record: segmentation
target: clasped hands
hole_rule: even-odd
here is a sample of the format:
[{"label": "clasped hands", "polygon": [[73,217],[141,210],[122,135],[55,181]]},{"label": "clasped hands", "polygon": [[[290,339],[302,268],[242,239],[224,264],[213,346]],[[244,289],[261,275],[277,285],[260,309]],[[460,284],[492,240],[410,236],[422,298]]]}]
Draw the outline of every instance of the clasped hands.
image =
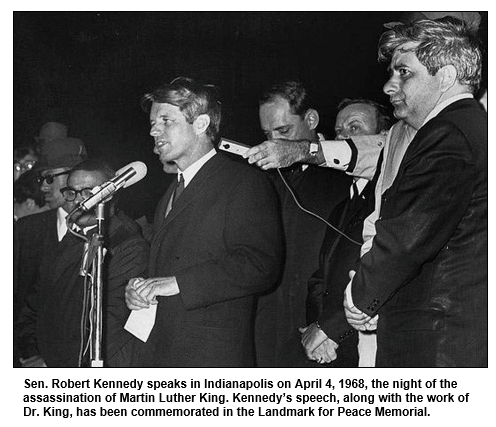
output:
[{"label": "clasped hands", "polygon": [[306,327],[299,328],[300,333],[302,334],[301,341],[308,359],[313,360],[321,364],[329,363],[337,358],[336,350],[339,346],[334,341],[327,337],[324,331],[319,327],[317,323],[313,323]]},{"label": "clasped hands", "polygon": [[175,277],[158,277],[145,279],[140,277],[129,280],[125,290],[125,298],[127,307],[132,310],[138,310],[150,307],[150,304],[157,304],[156,296],[172,296],[180,293],[180,291]]}]

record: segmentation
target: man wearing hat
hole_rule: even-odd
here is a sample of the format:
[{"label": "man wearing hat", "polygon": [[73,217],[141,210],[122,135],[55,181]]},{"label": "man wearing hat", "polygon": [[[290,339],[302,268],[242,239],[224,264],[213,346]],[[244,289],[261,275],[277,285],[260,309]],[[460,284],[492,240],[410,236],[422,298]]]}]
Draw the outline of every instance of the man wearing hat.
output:
[{"label": "man wearing hat", "polygon": [[43,143],[44,141],[53,140],[61,138],[66,138],[68,134],[68,130],[67,126],[61,123],[55,122],[47,122],[41,127],[39,135],[34,137],[35,141],[39,144]]},{"label": "man wearing hat", "polygon": [[67,231],[65,219],[68,213],[62,207],[65,201],[59,189],[66,187],[67,177],[71,169],[86,158],[86,149],[84,143],[80,139],[67,137],[49,138],[53,133],[43,132],[43,128],[39,135],[44,137],[40,142],[40,161],[36,168],[40,175],[41,188],[50,210],[23,218],[19,219],[16,225],[14,235],[14,323],[17,319],[18,315],[24,304],[26,296],[32,289],[38,277],[39,266],[44,253],[53,249],[60,242]]},{"label": "man wearing hat", "polygon": [[60,191],[66,184],[68,172],[76,165],[85,159],[87,153],[83,141],[77,138],[65,137],[54,139],[45,139],[40,142],[40,160],[36,169],[40,172],[40,176],[41,189],[45,196],[46,203],[49,205],[50,209],[55,209],[60,207],[65,203]]}]

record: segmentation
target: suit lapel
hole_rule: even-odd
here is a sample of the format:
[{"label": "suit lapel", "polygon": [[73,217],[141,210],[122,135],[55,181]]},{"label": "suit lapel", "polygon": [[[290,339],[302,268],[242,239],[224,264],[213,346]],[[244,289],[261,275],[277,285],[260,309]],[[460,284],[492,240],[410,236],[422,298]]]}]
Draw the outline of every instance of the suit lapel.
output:
[{"label": "suit lapel", "polygon": [[[185,188],[181,195],[176,201],[172,209],[169,213],[160,227],[160,230],[165,227],[185,209],[198,197],[209,184],[209,178],[216,173],[222,166],[225,160],[221,155],[217,154],[209,160],[205,164],[197,173]],[[174,189],[169,189],[163,199],[165,207],[166,207]]]}]

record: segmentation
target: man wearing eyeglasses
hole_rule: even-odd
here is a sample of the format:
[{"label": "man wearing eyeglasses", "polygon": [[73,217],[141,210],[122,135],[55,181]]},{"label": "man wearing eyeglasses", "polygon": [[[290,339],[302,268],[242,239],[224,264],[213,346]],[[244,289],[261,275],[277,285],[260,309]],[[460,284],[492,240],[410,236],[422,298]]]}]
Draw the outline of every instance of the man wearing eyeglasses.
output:
[{"label": "man wearing eyeglasses", "polygon": [[67,213],[62,207],[65,201],[59,189],[66,186],[68,173],[75,166],[86,158],[86,147],[81,139],[64,137],[42,141],[40,145],[40,161],[36,166],[36,171],[40,174],[38,179],[47,204],[50,210],[23,218],[17,221],[14,231],[14,322],[16,321],[25,301],[26,296],[32,289],[37,279],[40,262],[44,252],[52,250],[62,239],[66,231],[65,220]]},{"label": "man wearing eyeglasses", "polygon": [[[89,358],[88,341],[91,337],[87,318],[83,319],[84,290],[87,283],[81,269],[84,251],[89,247],[83,239],[68,231],[61,242],[49,252],[45,252],[41,261],[40,274],[34,290],[27,298],[27,303],[21,312],[19,321],[21,362],[24,367],[40,366],[44,363],[49,367],[69,367],[88,366]],[[124,303],[124,288],[130,278],[144,274],[148,263],[148,245],[140,233],[139,226],[122,212],[117,212],[111,199],[105,203],[104,240],[104,261],[102,267],[103,285],[103,331],[102,352],[105,366],[122,367],[128,366],[135,341],[134,337],[123,328],[130,311]],[[64,209],[70,213],[83,201],[92,195],[92,189],[113,178],[116,172],[104,161],[97,159],[86,159],[71,170],[65,187],[59,190],[65,201]],[[89,211],[76,210],[68,219],[68,227],[90,240],[98,227],[94,209]],[[86,326],[81,333],[82,324]]]}]

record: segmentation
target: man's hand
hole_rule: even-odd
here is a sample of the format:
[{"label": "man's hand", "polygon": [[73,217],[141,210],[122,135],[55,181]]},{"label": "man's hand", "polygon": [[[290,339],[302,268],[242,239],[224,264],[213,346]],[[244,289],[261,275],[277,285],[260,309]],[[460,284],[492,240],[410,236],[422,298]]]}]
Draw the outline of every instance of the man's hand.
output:
[{"label": "man's hand", "polygon": [[140,298],[144,300],[149,304],[157,304],[156,296],[172,296],[180,293],[180,291],[175,277],[158,277],[146,279],[136,284],[135,289]]},{"label": "man's hand", "polygon": [[255,163],[263,170],[286,167],[298,162],[306,162],[308,158],[310,140],[295,140],[273,139],[253,147],[243,154],[243,157],[248,159],[249,164]]},{"label": "man's hand", "polygon": [[129,280],[127,285],[125,289],[125,299],[127,307],[132,310],[138,310],[149,307],[149,304],[147,300],[139,295],[136,289],[139,283],[142,283],[145,279],[141,277],[137,277],[139,278],[134,278]]},{"label": "man's hand", "polygon": [[351,292],[352,280],[355,274],[355,271],[351,270],[349,276],[351,280],[344,292],[344,300],[343,304],[345,312],[346,317],[349,324],[354,328],[359,331],[367,331],[374,330],[377,328],[378,314],[372,318],[354,306],[351,296]]},{"label": "man's hand", "polygon": [[302,335],[301,341],[308,359],[317,361],[319,363],[329,363],[337,358],[336,350],[338,345],[328,338],[324,331],[315,323],[303,328],[299,328],[299,330]]},{"label": "man's hand", "polygon": [[325,364],[330,363],[336,359],[337,355],[336,351],[339,345],[329,338],[327,338],[321,345],[314,350],[311,356],[311,360],[315,360],[318,364]]},{"label": "man's hand", "polygon": [[312,359],[311,356],[314,350],[324,341],[328,338],[324,331],[319,328],[316,323],[313,323],[308,326],[303,328],[299,328],[300,333],[302,334],[301,339],[301,344],[303,345],[306,354],[309,359]]}]

